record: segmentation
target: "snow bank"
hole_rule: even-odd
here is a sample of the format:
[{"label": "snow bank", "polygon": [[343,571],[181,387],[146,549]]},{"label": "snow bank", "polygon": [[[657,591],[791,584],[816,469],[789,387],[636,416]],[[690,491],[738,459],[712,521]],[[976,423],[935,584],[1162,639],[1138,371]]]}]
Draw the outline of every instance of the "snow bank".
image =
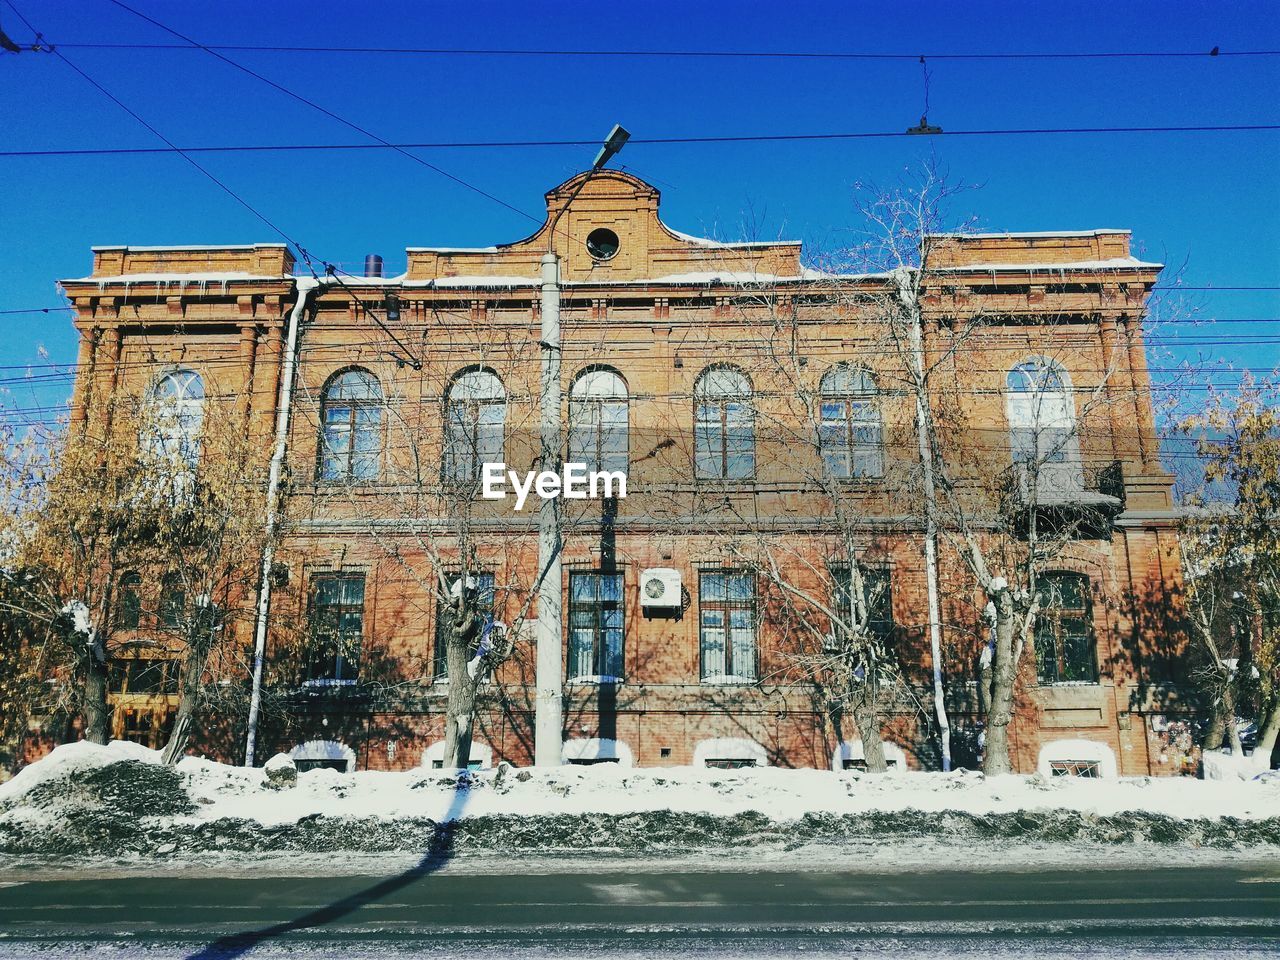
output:
[{"label": "snow bank", "polygon": [[1252,781],[1268,770],[1268,757],[1256,753],[1250,756],[1241,756],[1215,751],[1206,751],[1202,756],[1203,773],[1206,781]]},{"label": "snow bank", "polygon": [[1087,839],[1105,843],[1149,841],[1198,845],[1280,844],[1280,777],[1206,781],[1178,778],[1093,779],[899,772],[880,775],[814,770],[756,769],[630,768],[607,764],[518,771],[506,764],[487,771],[340,772],[321,768],[303,772],[284,790],[264,770],[235,767],[190,757],[174,768],[159,767],[157,753],[127,744],[73,744],[59,749],[0,788],[0,852],[28,854],[180,850],[400,850],[428,843],[443,823],[452,823],[475,843],[526,849],[693,846],[878,840],[882,835],[963,835],[1043,841]]}]

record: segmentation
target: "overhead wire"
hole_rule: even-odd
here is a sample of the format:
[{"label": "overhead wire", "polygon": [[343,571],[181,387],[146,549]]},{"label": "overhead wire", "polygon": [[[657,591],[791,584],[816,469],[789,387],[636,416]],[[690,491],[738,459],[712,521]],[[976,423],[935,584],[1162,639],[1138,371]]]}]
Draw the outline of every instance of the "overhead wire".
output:
[{"label": "overhead wire", "polygon": [[[596,58],[721,58],[831,60],[917,60],[921,57],[942,60],[1047,60],[1070,59],[1179,59],[1260,58],[1280,56],[1280,50],[1224,50],[1217,46],[1202,50],[1164,51],[1109,51],[965,52],[959,51],[909,52],[719,50],[702,50],[527,48],[486,48],[273,44],[208,44],[209,49],[234,52],[303,53],[335,53],[391,55],[575,57]],[[98,41],[61,43],[63,47],[91,49],[162,50],[190,50],[185,44]]]},{"label": "overhead wire", "polygon": [[[0,158],[79,156],[118,156],[160,154],[172,152],[201,153],[305,152],[387,150],[399,152],[453,180],[465,182],[408,151],[416,149],[515,149],[595,146],[600,141],[591,139],[393,142],[372,135],[379,141],[371,144],[351,143],[201,145],[177,147],[51,148],[27,150],[0,150]],[[946,128],[931,132],[929,136],[956,137],[1186,133],[1271,132],[1280,130],[1280,124],[1200,124],[1192,125],[1109,126],[965,129]],[[735,134],[693,137],[632,137],[627,146],[808,142],[917,137],[919,132],[890,130],[877,131],[780,134]],[[542,223],[539,218],[467,183],[469,188],[526,218]]]}]

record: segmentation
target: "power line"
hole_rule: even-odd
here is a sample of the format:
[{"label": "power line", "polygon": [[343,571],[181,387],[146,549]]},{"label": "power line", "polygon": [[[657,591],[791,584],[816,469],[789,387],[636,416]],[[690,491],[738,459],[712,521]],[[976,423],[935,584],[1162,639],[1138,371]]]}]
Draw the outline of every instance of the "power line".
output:
[{"label": "power line", "polygon": [[[399,152],[525,217],[539,219],[405,151],[416,149],[515,149],[595,146],[599,141],[586,139],[392,142],[368,133],[377,143],[259,144],[121,148],[77,148],[0,151],[0,157],[14,158],[29,157],[118,156],[161,154],[172,152],[200,153],[307,152],[389,150]],[[1174,133],[1256,132],[1280,130],[1280,124],[1204,124],[1200,125],[951,129],[940,130],[930,135],[944,137]],[[901,130],[786,134],[738,134],[696,137],[633,137],[627,145],[679,145],[831,141],[914,137],[919,135]],[[279,87],[272,81],[260,78],[273,86]]]},{"label": "power line", "polygon": [[[1280,56],[1280,50],[1222,50],[1218,47],[1196,51],[970,52],[889,52],[690,50],[615,50],[478,48],[386,47],[243,44],[208,44],[206,49],[215,51],[244,52],[451,56],[579,57],[590,58],[712,58],[831,60],[889,60],[918,61],[920,57],[943,60],[1193,59],[1225,57],[1256,58]],[[58,44],[66,48],[145,50],[191,50],[189,46],[178,44],[125,42],[81,42]]]}]

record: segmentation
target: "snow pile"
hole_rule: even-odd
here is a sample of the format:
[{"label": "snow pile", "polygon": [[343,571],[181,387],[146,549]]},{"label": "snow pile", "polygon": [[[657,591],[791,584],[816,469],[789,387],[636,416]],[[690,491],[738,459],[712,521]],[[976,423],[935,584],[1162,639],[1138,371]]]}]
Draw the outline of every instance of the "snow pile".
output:
[{"label": "snow pile", "polygon": [[1206,751],[1202,756],[1204,776],[1206,781],[1234,781],[1239,780],[1252,781],[1268,770],[1268,757],[1256,751],[1252,756],[1238,755],[1216,751]]},{"label": "snow pile", "polygon": [[157,753],[124,743],[101,747],[81,743],[62,747],[0,788],[0,853],[45,855],[284,850],[406,850],[430,846],[447,823],[451,842],[487,849],[661,849],[861,842],[897,837],[966,837],[1005,841],[1155,842],[1221,846],[1280,845],[1280,776],[1245,781],[1138,778],[1110,780],[901,772],[877,776],[814,770],[587,767],[517,770],[507,765],[481,772],[427,770],[345,774],[329,769],[308,770],[282,785],[283,758],[272,758],[272,770],[246,769],[188,757],[175,768],[159,766]]}]

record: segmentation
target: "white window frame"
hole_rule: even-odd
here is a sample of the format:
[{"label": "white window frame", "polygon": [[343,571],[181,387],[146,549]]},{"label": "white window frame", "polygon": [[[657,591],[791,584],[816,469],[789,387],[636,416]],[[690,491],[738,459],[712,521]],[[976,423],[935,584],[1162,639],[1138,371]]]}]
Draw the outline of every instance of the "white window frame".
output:
[{"label": "white window frame", "polygon": [[1061,739],[1047,742],[1041,745],[1037,765],[1037,772],[1046,779],[1054,779],[1051,764],[1055,762],[1093,762],[1098,764],[1099,779],[1116,779],[1118,775],[1116,755],[1108,745],[1096,741],[1084,739]]}]

